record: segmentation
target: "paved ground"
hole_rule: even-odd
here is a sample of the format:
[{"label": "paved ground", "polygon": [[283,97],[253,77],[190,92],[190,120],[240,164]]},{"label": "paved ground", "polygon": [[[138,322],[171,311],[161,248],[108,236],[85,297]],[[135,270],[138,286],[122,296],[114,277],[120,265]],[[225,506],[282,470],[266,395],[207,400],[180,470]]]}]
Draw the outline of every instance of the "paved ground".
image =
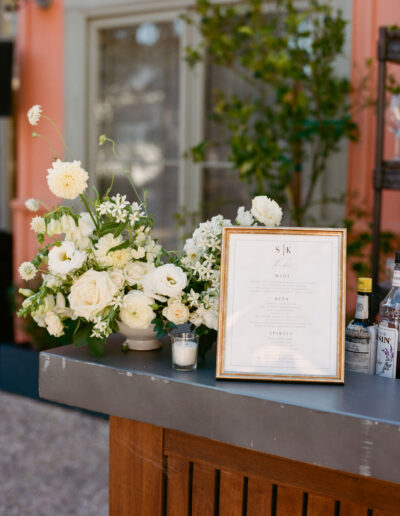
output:
[{"label": "paved ground", "polygon": [[0,391],[0,516],[64,516],[68,515],[81,516],[106,516],[108,512],[108,421]]}]

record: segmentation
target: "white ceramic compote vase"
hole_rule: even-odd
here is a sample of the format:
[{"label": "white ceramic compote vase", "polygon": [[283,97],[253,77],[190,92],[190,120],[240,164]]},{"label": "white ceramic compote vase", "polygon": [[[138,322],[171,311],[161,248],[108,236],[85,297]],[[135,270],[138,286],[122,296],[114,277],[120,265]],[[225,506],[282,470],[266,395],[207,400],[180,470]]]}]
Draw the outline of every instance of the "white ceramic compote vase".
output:
[{"label": "white ceramic compote vase", "polygon": [[118,321],[118,325],[119,331],[126,339],[123,344],[131,350],[142,351],[146,351],[158,349],[160,348],[162,344],[160,340],[157,339],[156,334],[152,326],[146,329],[139,329],[133,328],[121,321]]}]

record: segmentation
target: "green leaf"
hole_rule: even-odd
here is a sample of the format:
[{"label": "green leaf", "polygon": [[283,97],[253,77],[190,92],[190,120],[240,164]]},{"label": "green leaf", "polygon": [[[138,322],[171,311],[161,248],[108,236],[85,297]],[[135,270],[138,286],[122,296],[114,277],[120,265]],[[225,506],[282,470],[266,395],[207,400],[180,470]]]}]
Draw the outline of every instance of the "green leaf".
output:
[{"label": "green leaf", "polygon": [[89,349],[92,354],[98,357],[102,356],[104,351],[104,345],[105,341],[104,339],[94,338],[90,338],[88,341]]},{"label": "green leaf", "polygon": [[91,334],[92,333],[93,325],[85,322],[84,326],[79,329],[73,336],[73,343],[74,347],[79,347],[87,344]]},{"label": "green leaf", "polygon": [[120,244],[111,248],[107,251],[107,255],[108,253],[127,248],[131,246],[131,243],[127,240]]}]

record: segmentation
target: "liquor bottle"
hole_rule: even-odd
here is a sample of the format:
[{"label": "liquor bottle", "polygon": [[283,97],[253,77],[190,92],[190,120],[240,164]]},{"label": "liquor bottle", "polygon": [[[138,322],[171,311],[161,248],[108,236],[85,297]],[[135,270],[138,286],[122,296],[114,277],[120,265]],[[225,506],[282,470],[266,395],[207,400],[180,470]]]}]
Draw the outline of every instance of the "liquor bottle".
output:
[{"label": "liquor bottle", "polygon": [[381,303],[380,308],[380,322],[378,332],[377,354],[376,375],[394,378],[400,378],[400,359],[399,355],[400,351],[399,342],[400,306],[400,251],[397,251],[395,257],[395,266],[394,270],[391,290]]},{"label": "liquor bottle", "polygon": [[355,317],[349,324],[346,329],[345,342],[345,362],[346,370],[368,374],[372,375],[375,374],[376,350],[376,326],[372,320],[371,309],[371,302],[372,282],[372,278],[359,278],[357,288],[358,293]]}]

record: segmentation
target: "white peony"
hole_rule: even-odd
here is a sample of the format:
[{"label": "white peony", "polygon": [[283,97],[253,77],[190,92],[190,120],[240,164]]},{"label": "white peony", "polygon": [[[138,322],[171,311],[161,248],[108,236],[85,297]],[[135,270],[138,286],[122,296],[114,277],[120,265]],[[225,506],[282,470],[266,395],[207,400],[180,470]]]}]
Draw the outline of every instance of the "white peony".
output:
[{"label": "white peony", "polygon": [[151,263],[137,261],[133,261],[128,263],[124,268],[123,271],[126,282],[129,286],[137,285],[140,286],[142,285],[142,281],[145,275],[151,271],[155,266]]},{"label": "white peony", "polygon": [[47,234],[50,236],[58,235],[62,233],[62,229],[60,219],[52,219],[48,222],[47,227]]},{"label": "white peony", "polygon": [[78,250],[72,242],[66,240],[59,246],[54,246],[50,251],[48,257],[48,265],[50,273],[64,276],[68,274],[72,271],[80,268],[85,261],[87,256],[85,252]]},{"label": "white peony", "polygon": [[154,304],[154,299],[145,295],[142,291],[132,290],[123,298],[122,306],[120,312],[120,317],[121,321],[129,326],[129,327],[139,329],[146,329],[150,327],[152,321],[156,315],[151,306]]},{"label": "white peony", "polygon": [[116,270],[111,270],[107,271],[111,279],[119,291],[123,288],[125,281],[125,277],[123,273],[120,269],[114,269]]},{"label": "white peony", "polygon": [[21,278],[26,281],[29,281],[35,278],[37,271],[36,267],[34,266],[32,262],[24,262],[20,265],[18,270]]},{"label": "white peony", "polygon": [[45,314],[44,321],[45,322],[48,333],[53,336],[58,337],[62,336],[64,333],[64,327],[60,319],[54,312],[50,311]]},{"label": "white peony", "polygon": [[238,210],[236,218],[236,222],[241,226],[250,226],[253,224],[254,220],[252,213],[249,211],[245,210],[243,206],[238,208]]},{"label": "white peony", "polygon": [[132,249],[126,248],[110,252],[110,249],[123,243],[123,239],[122,236],[114,237],[110,232],[99,239],[95,247],[95,256],[99,264],[104,267],[109,267],[122,268],[132,259]]},{"label": "white peony", "polygon": [[58,159],[52,164],[52,168],[48,170],[47,180],[50,191],[58,197],[65,199],[74,199],[83,193],[87,189],[88,174],[81,166],[81,161],[65,162]]},{"label": "white peony", "polygon": [[26,208],[30,211],[35,212],[39,210],[39,203],[36,199],[32,198],[29,198],[25,203]]},{"label": "white peony", "polygon": [[270,227],[278,226],[280,225],[283,213],[281,208],[276,201],[271,199],[266,196],[256,196],[252,201],[252,205],[251,212],[254,217],[260,222]]},{"label": "white peony", "polygon": [[163,316],[176,325],[186,323],[189,319],[190,313],[188,307],[183,304],[180,300],[173,300],[167,304],[169,305],[164,308],[162,312]]},{"label": "white peony", "polygon": [[114,296],[119,292],[117,288],[106,271],[96,271],[91,269],[86,272],[75,281],[72,286],[68,298],[70,306],[76,316],[85,318],[89,321],[93,320],[96,315],[112,303]]},{"label": "white peony", "polygon": [[153,298],[155,293],[162,296],[175,297],[179,296],[187,284],[187,277],[185,272],[181,268],[171,264],[165,264],[153,270],[143,278],[143,289],[146,294],[152,296]]},{"label": "white peony", "polygon": [[37,216],[32,218],[30,226],[33,231],[38,234],[42,234],[46,232],[46,225],[45,220],[43,217]]},{"label": "white peony", "polygon": [[27,114],[28,119],[29,123],[33,126],[37,125],[40,119],[42,111],[42,107],[39,105],[33,105],[29,110]]}]

